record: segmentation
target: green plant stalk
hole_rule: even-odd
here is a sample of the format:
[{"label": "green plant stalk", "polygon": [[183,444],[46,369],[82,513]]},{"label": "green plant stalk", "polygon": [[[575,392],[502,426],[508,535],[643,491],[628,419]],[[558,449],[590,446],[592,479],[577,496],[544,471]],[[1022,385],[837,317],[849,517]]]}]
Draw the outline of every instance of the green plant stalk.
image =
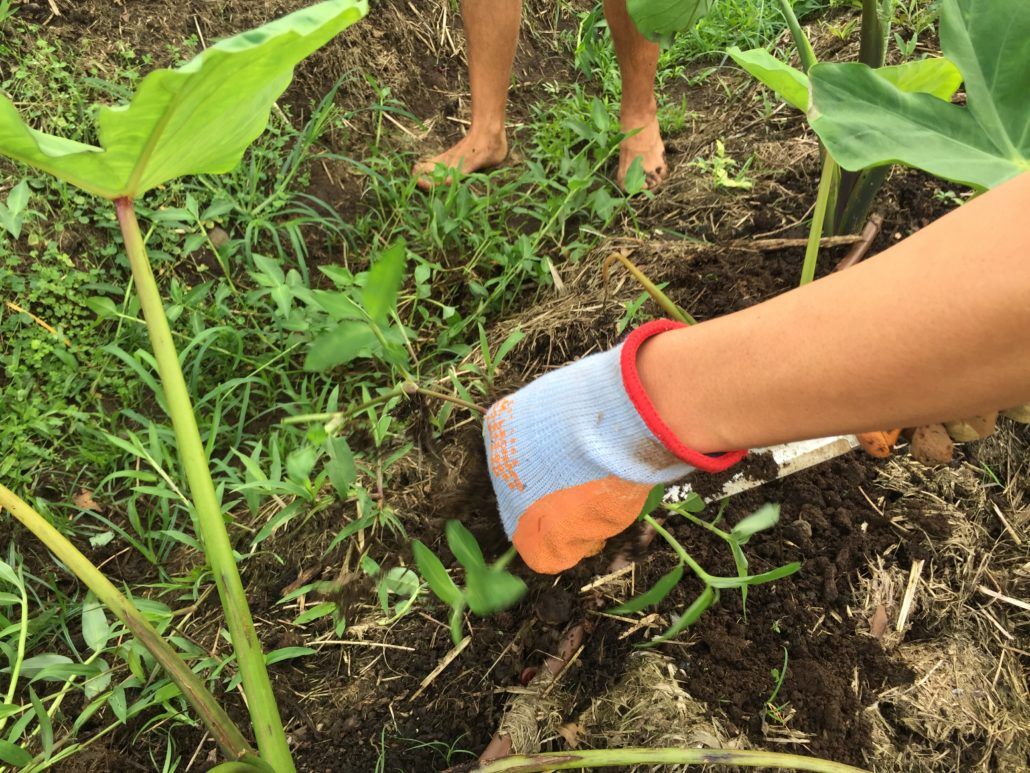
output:
[{"label": "green plant stalk", "polygon": [[[20,605],[21,609],[17,648],[15,659],[11,667],[10,683],[6,694],[5,703],[13,704],[22,665],[24,660],[28,628],[28,605],[27,592],[25,588],[23,571],[19,569],[18,575],[21,582],[19,589],[20,593]],[[7,716],[0,718],[0,731],[6,726]],[[3,505],[0,505],[1,510]]]},{"label": "green plant stalk", "polygon": [[124,198],[114,201],[138,295],[147,325],[177,442],[180,459],[192,495],[198,529],[221,601],[240,672],[254,732],[261,758],[278,773],[293,773],[295,769],[268,676],[263,652],[256,633],[220,507],[188,391],[155,278],[150,265],[131,199]]},{"label": "green plant stalk", "polygon": [[760,751],[664,748],[626,748],[618,749],[567,751],[545,754],[507,757],[483,764],[473,769],[477,773],[535,773],[544,771],[641,765],[700,765],[711,764],[747,767],[767,767],[771,769],[789,769],[819,773],[867,773],[861,769],[840,763],[799,755]]},{"label": "green plant stalk", "polygon": [[815,207],[803,264],[800,285],[805,285],[814,279],[818,257],[820,240],[823,233],[824,222],[834,178],[838,175],[838,166],[830,154],[824,151],[823,164]]},{"label": "green plant stalk", "polygon": [[231,759],[241,759],[254,754],[246,739],[207,689],[204,684],[175,651],[158,633],[131,602],[79,550],[28,504],[4,486],[0,484],[0,507],[7,510],[47,546],[57,559],[72,571],[153,655],[176,684],[199,716],[224,754]]},{"label": "green plant stalk", "polygon": [[799,55],[802,70],[807,73],[817,60],[813,47],[804,32],[794,12],[790,0],[779,0],[779,6],[790,30]]},{"label": "green plant stalk", "polygon": [[603,264],[604,283],[607,287],[610,265],[615,260],[619,260],[656,303],[669,317],[686,325],[697,325],[697,320],[677,305],[650,280],[629,258],[624,252],[614,252]]},{"label": "green plant stalk", "polygon": [[677,554],[683,563],[687,565],[695,574],[700,579],[708,585],[708,580],[711,576],[697,563],[674,537],[658,522],[651,515],[647,515],[642,519],[651,525],[655,530],[673,549]]}]

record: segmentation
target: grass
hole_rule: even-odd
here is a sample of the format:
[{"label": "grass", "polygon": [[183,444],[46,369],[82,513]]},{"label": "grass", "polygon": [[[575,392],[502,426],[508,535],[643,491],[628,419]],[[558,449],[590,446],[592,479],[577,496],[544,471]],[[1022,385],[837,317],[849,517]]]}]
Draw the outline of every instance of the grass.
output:
[{"label": "grass", "polygon": [[[599,13],[582,16],[578,31],[555,42],[584,77],[547,86],[517,138],[525,163],[421,193],[408,173],[416,154],[401,143],[391,118],[413,128],[418,123],[384,86],[367,105],[343,105],[334,86],[302,119],[284,104],[242,165],[230,174],[172,183],[140,202],[139,213],[209,454],[241,560],[281,563],[289,536],[342,502],[344,515],[328,548],[338,563],[349,549],[365,574],[386,589],[383,614],[412,608],[394,557],[375,547],[380,536],[404,536],[409,526],[382,496],[413,452],[414,413],[399,386],[410,376],[427,387],[479,404],[487,402],[498,364],[516,340],[491,353],[483,371],[463,363],[485,343],[484,329],[507,311],[526,305],[567,263],[581,260],[607,230],[634,231],[633,205],[610,178],[619,144],[617,67]],[[131,568],[124,583],[158,630],[170,637],[217,694],[235,688],[236,664],[213,652],[221,631],[201,622],[212,592],[210,571],[196,562],[196,539],[157,373],[112,217],[71,188],[6,167],[2,198],[24,178],[30,193],[20,234],[0,233],[0,395],[5,430],[0,436],[0,478],[97,560]],[[31,751],[29,770],[60,769],[62,761],[130,725],[159,770],[182,770],[188,750],[177,747],[173,728],[193,723],[178,692],[139,645],[16,530],[6,530],[0,576],[0,646],[11,674],[0,740]],[[88,105],[118,98],[159,59],[184,60],[198,43],[190,38],[148,53],[121,48],[105,59],[49,35],[0,3],[0,56],[20,66],[0,71],[0,87],[43,129],[89,142]],[[336,324],[332,308],[366,283],[370,258],[403,238],[409,254],[407,278],[392,329],[397,357],[368,358],[322,372],[304,369],[310,343]],[[771,42],[783,26],[770,0],[730,0],[663,56],[661,82],[667,89],[697,61],[735,41],[744,46]],[[346,217],[317,193],[322,173],[358,179],[365,192]],[[428,400],[428,428],[436,439],[470,415],[452,402]],[[673,133],[689,122],[688,102],[671,99],[661,107],[662,128]],[[344,631],[333,603],[299,623]],[[291,416],[334,413],[328,434],[323,422],[286,423]],[[355,452],[354,469],[340,469],[341,442]],[[725,179],[744,181],[724,158]],[[303,658],[306,652],[289,650],[276,657]],[[355,140],[356,124],[369,132]]]}]

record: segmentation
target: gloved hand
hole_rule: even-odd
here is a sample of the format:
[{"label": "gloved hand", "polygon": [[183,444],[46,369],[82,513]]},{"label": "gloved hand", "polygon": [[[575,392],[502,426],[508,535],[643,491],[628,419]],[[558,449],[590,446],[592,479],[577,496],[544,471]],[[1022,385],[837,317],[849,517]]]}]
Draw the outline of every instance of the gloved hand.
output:
[{"label": "gloved hand", "polygon": [[[743,458],[745,450],[710,456],[687,448],[671,431],[656,412],[638,377],[636,362],[639,347],[651,336],[682,326],[678,323],[661,320],[642,325],[615,349],[587,357],[545,375],[493,405],[487,413],[484,428],[488,465],[505,531],[528,566],[539,573],[557,573],[600,551],[607,539],[628,527],[637,518],[653,485],[674,482],[696,468],[709,472],[721,472]],[[689,399],[689,386],[684,384],[684,399]]]}]

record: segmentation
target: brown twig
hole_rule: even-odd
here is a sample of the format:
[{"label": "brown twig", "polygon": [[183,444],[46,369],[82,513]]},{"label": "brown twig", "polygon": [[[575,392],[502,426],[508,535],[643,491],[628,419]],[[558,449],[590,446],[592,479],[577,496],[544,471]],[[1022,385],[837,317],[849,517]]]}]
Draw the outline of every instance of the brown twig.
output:
[{"label": "brown twig", "polygon": [[872,214],[851,250],[835,267],[835,271],[851,267],[863,259],[880,231],[884,218],[878,214]]}]

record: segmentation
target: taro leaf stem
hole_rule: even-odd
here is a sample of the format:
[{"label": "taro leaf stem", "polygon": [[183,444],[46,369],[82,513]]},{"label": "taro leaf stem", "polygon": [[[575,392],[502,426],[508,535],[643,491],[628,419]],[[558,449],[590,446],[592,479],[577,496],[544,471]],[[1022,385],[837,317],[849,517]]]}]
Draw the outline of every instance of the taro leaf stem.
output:
[{"label": "taro leaf stem", "polygon": [[664,748],[626,748],[598,750],[566,751],[545,754],[505,757],[474,768],[475,773],[535,773],[544,771],[642,765],[700,765],[713,764],[746,767],[763,767],[823,773],[866,773],[861,769],[840,763],[799,755],[760,751]]},{"label": "taro leaf stem", "polygon": [[670,318],[688,325],[694,325],[698,322],[689,314],[678,306],[649,279],[629,258],[625,252],[619,251],[611,254],[603,263],[603,277],[605,286],[607,288],[610,268],[614,261],[620,261],[657,304]]},{"label": "taro leaf stem", "polygon": [[835,178],[837,178],[839,171],[838,165],[828,152],[824,150],[823,164],[815,207],[803,264],[800,285],[805,285],[814,279],[818,257],[820,241],[822,236],[828,203]]},{"label": "taro leaf stem", "polygon": [[798,52],[803,71],[807,73],[812,66],[817,62],[813,47],[804,32],[793,10],[791,0],[779,0],[780,9],[790,30]]},{"label": "taro leaf stem", "polygon": [[181,464],[191,492],[199,532],[221,601],[240,672],[257,744],[262,759],[278,773],[293,773],[295,769],[266,669],[265,659],[254,626],[210,471],[206,454],[156,281],[150,265],[131,199],[123,198],[114,201],[141,306],[148,329],[177,442]]},{"label": "taro leaf stem", "polygon": [[0,509],[6,509],[48,547],[58,560],[86,585],[148,650],[165,670],[197,713],[225,756],[232,760],[238,760],[255,754],[244,737],[200,679],[150,624],[133,604],[75,546],[29,505],[4,486],[0,484]]}]

